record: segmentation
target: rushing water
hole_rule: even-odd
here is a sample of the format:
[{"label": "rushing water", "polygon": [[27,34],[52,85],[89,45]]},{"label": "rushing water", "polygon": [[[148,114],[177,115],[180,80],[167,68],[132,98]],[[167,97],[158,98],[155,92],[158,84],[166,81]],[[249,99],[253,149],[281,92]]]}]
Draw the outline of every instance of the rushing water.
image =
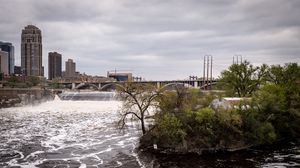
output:
[{"label": "rushing water", "polygon": [[82,91],[78,92],[72,91],[66,91],[59,95],[60,99],[65,100],[76,100],[76,101],[80,100],[84,100],[101,101],[105,101],[116,100],[116,93],[114,92],[99,92],[93,91],[95,92],[89,91]]},{"label": "rushing water", "polygon": [[116,128],[116,122],[118,118],[117,112],[121,104],[119,101],[65,101],[55,100],[35,106],[20,107],[4,109],[0,109],[0,167],[5,166],[36,167],[64,167],[68,166],[73,167],[115,167],[119,166],[126,167],[141,167],[138,158],[134,151],[138,137],[140,136],[136,126],[130,124],[127,131],[123,132]]},{"label": "rushing water", "polygon": [[[300,141],[287,144],[279,145],[275,148],[255,149],[240,152],[223,154],[213,154],[202,156],[191,155],[185,156],[154,156],[137,153],[135,149],[138,144],[138,137],[141,136],[138,126],[134,121],[128,124],[128,129],[123,132],[116,128],[116,124],[118,120],[118,111],[121,105],[120,101],[83,101],[79,98],[80,101],[63,101],[56,98],[55,100],[34,106],[30,106],[0,109],[0,167],[73,167],[122,167],[126,168],[153,167],[179,167],[177,168],[201,167],[300,167]],[[79,97],[83,94],[87,94],[91,97],[95,97],[94,93],[80,93]],[[115,95],[112,93],[105,93],[105,99],[111,95]],[[71,95],[75,100],[79,100],[73,96],[79,94],[72,93]],[[66,94],[64,99],[69,99]]]}]

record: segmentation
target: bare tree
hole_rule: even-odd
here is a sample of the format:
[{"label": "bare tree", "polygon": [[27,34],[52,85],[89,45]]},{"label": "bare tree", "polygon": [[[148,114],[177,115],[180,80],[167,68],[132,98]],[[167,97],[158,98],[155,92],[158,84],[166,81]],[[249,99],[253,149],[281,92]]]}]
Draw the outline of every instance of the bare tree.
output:
[{"label": "bare tree", "polygon": [[127,117],[133,117],[139,120],[141,125],[142,133],[144,134],[146,133],[145,122],[145,115],[147,114],[149,107],[154,106],[156,101],[155,100],[160,94],[160,92],[155,86],[147,84],[139,83],[133,83],[127,82],[129,83],[124,83],[124,85],[119,85],[118,89],[117,89],[123,101],[123,106],[121,112],[121,117],[119,123],[119,125],[122,129],[125,126]]}]

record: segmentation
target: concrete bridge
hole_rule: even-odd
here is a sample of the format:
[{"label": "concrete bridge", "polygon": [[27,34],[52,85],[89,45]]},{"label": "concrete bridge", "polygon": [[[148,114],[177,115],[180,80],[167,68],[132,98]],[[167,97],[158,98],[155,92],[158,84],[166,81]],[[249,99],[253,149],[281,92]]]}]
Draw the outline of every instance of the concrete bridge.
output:
[{"label": "concrete bridge", "polygon": [[[180,80],[160,81],[134,81],[131,83],[140,83],[151,84],[161,89],[172,90],[176,86],[182,86],[190,88],[195,88],[205,90],[211,89],[216,83],[216,80],[209,81],[201,80],[197,79],[199,80]],[[75,89],[73,90],[80,89],[87,89],[85,88],[103,91],[112,90],[116,89],[116,85],[121,84],[125,83],[124,82],[118,81],[111,81],[109,82],[103,82],[99,83],[93,82],[76,82],[70,83],[72,82],[65,82],[60,84],[63,84],[66,88]]]}]

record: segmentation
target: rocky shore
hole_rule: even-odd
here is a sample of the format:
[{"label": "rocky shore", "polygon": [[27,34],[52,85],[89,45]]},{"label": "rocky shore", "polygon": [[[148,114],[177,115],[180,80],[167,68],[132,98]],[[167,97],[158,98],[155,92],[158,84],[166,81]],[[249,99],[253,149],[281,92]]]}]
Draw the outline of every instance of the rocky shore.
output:
[{"label": "rocky shore", "polygon": [[148,132],[149,133],[147,133],[141,137],[139,149],[142,151],[149,152],[155,154],[178,155],[195,154],[199,155],[211,153],[226,152],[233,152],[242,150],[247,149],[255,145],[246,144],[243,140],[235,141],[229,144],[225,144],[221,142],[218,145],[214,146],[208,146],[200,143],[196,143],[194,142],[198,140],[197,139],[191,138],[183,141],[183,143],[169,144],[166,142],[160,142],[156,144],[152,134]]}]

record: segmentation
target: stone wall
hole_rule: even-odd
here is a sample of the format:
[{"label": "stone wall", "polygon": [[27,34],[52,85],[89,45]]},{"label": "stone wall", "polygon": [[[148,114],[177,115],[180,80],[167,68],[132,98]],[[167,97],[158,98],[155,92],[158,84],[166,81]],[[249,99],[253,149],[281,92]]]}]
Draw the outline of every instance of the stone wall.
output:
[{"label": "stone wall", "polygon": [[36,104],[45,101],[50,100],[54,98],[54,96],[50,90],[46,90],[38,88],[22,89],[24,88],[0,88],[0,108],[3,108],[15,106],[20,106],[28,104]]}]

